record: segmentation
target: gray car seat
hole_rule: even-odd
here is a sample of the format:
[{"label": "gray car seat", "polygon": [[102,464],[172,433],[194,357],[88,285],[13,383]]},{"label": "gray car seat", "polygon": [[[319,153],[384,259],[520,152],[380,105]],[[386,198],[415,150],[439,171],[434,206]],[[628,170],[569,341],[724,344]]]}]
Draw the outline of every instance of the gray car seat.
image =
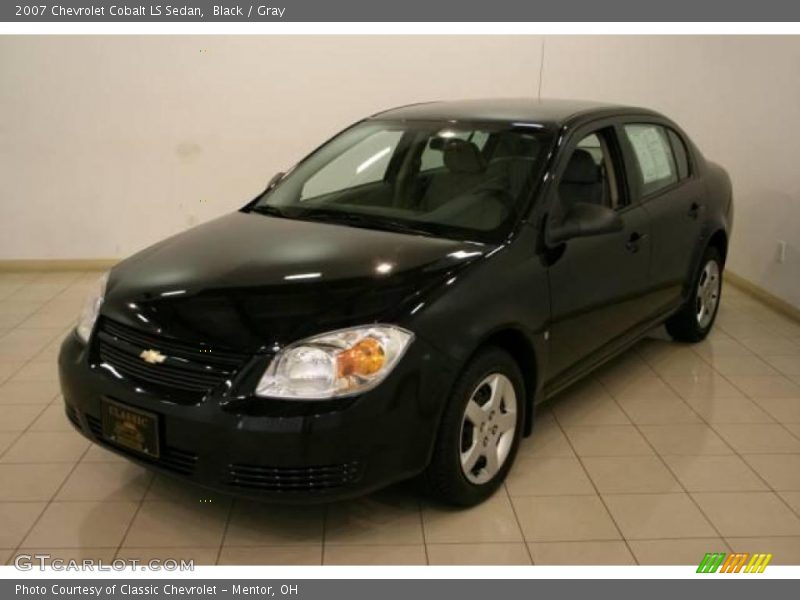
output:
[{"label": "gray car seat", "polygon": [[565,209],[577,202],[600,204],[603,202],[603,186],[599,169],[591,155],[588,151],[579,148],[574,151],[562,176],[559,186],[559,195]]},{"label": "gray car seat", "polygon": [[456,197],[473,189],[485,178],[484,172],[487,166],[485,159],[476,145],[468,141],[455,138],[446,141],[442,150],[445,170],[435,175],[426,189],[421,201],[422,210],[428,211],[437,209]]}]

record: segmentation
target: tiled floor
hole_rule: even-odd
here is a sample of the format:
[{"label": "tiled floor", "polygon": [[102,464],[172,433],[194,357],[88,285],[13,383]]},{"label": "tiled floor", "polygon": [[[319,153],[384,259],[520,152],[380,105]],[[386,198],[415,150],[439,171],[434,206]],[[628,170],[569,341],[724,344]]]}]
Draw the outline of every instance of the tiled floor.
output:
[{"label": "tiled floor", "polygon": [[360,500],[323,507],[273,507],[212,496],[185,485],[157,477],[90,444],[71,430],[61,410],[55,363],[59,341],[67,332],[96,273],[8,273],[0,275],[0,536],[0,562],[21,552],[42,551],[61,557],[193,558],[198,564],[419,564],[696,564],[707,550],[773,552],[773,563],[800,564],[800,325],[779,315],[733,288],[726,288],[717,327],[708,340],[694,347],[672,343],[660,331],[539,411],[534,437],[524,441],[516,464],[504,488],[486,504],[467,511],[442,508],[419,498],[412,485],[399,486]]}]

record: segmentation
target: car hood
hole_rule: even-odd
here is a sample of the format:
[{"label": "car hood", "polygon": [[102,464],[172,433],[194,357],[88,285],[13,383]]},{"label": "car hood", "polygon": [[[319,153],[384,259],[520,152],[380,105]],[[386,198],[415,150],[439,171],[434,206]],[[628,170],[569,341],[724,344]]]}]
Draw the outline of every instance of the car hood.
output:
[{"label": "car hood", "polygon": [[321,332],[380,321],[396,322],[432,287],[492,249],[486,245],[430,237],[238,212],[227,215],[155,244],[117,265],[111,273],[101,315],[149,333],[236,350],[263,351]]}]

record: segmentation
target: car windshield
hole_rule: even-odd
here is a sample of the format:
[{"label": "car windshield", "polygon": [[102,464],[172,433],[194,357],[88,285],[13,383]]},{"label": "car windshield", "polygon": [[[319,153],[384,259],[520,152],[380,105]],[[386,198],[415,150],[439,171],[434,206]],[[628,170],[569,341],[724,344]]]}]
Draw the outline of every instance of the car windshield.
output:
[{"label": "car windshield", "polygon": [[304,160],[275,186],[253,202],[248,210],[290,218],[318,220],[356,226],[487,242],[502,241],[527,205],[551,136],[536,124],[473,124],[424,121],[414,122],[392,122],[371,120],[357,124],[335,137]]}]

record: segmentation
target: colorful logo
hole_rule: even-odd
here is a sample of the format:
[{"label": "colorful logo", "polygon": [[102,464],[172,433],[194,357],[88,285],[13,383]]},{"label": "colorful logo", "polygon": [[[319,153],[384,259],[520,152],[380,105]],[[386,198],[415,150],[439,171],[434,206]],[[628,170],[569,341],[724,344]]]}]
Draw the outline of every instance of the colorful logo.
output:
[{"label": "colorful logo", "polygon": [[706,553],[699,565],[696,572],[701,573],[763,573],[773,556],[772,554],[757,553],[753,554],[745,553],[737,553],[729,554],[721,553]]}]

